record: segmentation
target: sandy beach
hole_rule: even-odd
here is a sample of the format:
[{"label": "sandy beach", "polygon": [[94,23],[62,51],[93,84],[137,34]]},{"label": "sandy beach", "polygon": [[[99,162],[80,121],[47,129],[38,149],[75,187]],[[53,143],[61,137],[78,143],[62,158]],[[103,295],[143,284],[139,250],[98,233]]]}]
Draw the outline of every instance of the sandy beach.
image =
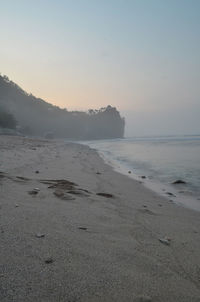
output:
[{"label": "sandy beach", "polygon": [[196,302],[200,300],[200,213],[175,204],[144,187],[140,182],[116,172],[101,159],[96,151],[86,146],[62,141],[31,139],[20,137],[0,136],[0,302],[77,302],[115,301],[126,302],[132,301],[179,302]]}]

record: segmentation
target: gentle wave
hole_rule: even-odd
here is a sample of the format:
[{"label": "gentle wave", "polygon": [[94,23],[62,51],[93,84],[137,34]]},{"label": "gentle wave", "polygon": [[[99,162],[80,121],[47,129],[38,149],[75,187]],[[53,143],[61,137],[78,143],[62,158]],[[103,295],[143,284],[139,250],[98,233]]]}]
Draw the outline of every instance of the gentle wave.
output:
[{"label": "gentle wave", "polygon": [[200,196],[200,136],[195,136],[148,137],[143,137],[119,139],[110,140],[90,141],[84,142],[89,146],[98,150],[103,157],[109,161],[109,163],[121,169],[126,175],[129,171],[139,178],[143,176],[152,181],[160,183],[164,185],[169,185],[179,178],[187,183],[182,185],[173,186],[173,189],[180,193],[192,196],[200,202],[199,198]]}]

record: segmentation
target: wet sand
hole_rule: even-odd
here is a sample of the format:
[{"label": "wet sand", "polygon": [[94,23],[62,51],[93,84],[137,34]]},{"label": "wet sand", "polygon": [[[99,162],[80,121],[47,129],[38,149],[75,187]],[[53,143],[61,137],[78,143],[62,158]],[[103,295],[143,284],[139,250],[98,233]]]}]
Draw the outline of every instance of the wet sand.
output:
[{"label": "wet sand", "polygon": [[130,301],[195,302],[200,300],[200,213],[177,205],[149,190],[139,182],[114,171],[106,165],[96,152],[86,146],[71,143],[67,144],[60,141],[50,141],[12,137],[0,136],[0,302],[42,301],[50,302],[101,301]]}]

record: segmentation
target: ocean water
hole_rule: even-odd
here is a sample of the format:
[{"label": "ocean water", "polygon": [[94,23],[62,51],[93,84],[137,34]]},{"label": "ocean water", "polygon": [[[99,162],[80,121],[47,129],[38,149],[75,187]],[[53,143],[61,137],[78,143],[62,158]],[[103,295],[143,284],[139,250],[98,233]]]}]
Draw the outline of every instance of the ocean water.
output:
[{"label": "ocean water", "polygon": [[[159,184],[160,191],[164,192],[169,190],[182,199],[189,199],[190,196],[197,201],[200,207],[200,136],[175,136],[171,137],[150,137],[118,139],[110,140],[90,141],[84,142],[92,148],[96,149],[107,162],[121,172],[131,177],[139,179],[152,188],[157,184]],[[171,183],[179,179],[184,180],[186,184],[173,185]],[[145,179],[140,176],[145,176]]]}]

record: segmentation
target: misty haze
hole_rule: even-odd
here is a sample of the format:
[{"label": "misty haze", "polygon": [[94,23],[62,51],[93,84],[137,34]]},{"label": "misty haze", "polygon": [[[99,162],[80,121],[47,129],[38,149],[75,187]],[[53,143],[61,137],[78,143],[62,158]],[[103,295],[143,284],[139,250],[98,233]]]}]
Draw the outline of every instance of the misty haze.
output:
[{"label": "misty haze", "polygon": [[200,292],[200,110],[200,0],[108,0],[82,0],[0,1],[0,216],[0,302],[200,302]]}]

